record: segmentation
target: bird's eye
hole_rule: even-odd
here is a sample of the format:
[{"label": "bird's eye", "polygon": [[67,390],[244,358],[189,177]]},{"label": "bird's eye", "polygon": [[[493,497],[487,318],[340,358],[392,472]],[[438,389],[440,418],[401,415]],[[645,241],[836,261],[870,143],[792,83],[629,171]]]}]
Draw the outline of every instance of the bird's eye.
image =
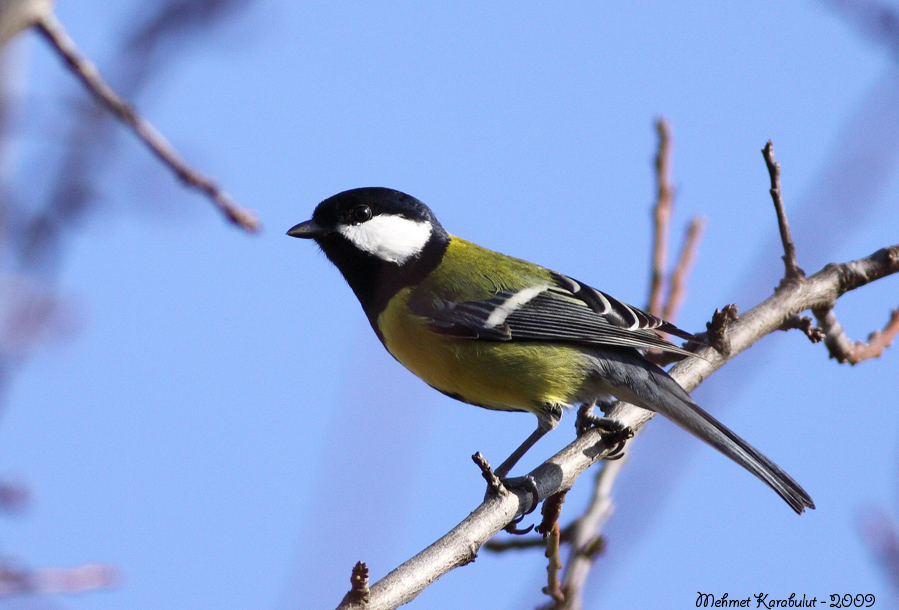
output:
[{"label": "bird's eye", "polygon": [[370,208],[366,205],[359,205],[353,209],[352,214],[355,221],[362,223],[367,221],[372,218],[372,212]]}]

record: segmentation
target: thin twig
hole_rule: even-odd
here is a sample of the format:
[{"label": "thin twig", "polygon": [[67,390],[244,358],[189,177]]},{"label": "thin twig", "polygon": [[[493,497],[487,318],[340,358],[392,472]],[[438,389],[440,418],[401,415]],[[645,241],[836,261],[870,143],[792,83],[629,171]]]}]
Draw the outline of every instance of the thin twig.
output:
[{"label": "thin twig", "polygon": [[801,316],[797,314],[793,314],[787,318],[779,329],[785,331],[793,329],[797,329],[803,332],[809,339],[813,343],[817,343],[825,339],[825,333],[823,329],[814,325],[812,318],[807,316]]},{"label": "thin twig", "polygon": [[[691,220],[676,268],[669,278],[666,270],[673,201],[673,189],[671,185],[671,142],[670,125],[661,117],[655,124],[659,135],[657,152],[655,162],[657,193],[656,203],[653,209],[653,245],[650,293],[646,307],[647,311],[672,323],[685,295],[686,280],[693,262],[704,222],[700,217]],[[645,355],[649,360],[660,366],[666,366],[681,359],[682,356],[650,349]],[[667,299],[663,301],[663,296],[666,280],[669,290]]]},{"label": "thin twig", "polygon": [[713,347],[720,353],[726,355],[730,354],[730,347],[726,339],[728,325],[737,319],[738,315],[738,306],[735,304],[729,304],[721,309],[716,309],[713,314],[711,322],[707,323],[707,335],[709,344]]},{"label": "thin twig", "polygon": [[541,523],[534,529],[539,533],[543,534],[544,538],[548,535],[552,528],[553,524],[557,523],[561,515],[562,507],[566,498],[567,491],[562,491],[548,498],[544,503],[541,512],[543,518]]},{"label": "thin twig", "polygon": [[671,275],[669,283],[669,291],[662,315],[662,318],[670,322],[675,320],[686,297],[686,286],[688,276],[694,262],[706,220],[702,217],[695,217],[689,224],[677,265]]},{"label": "thin twig", "polygon": [[133,131],[165,165],[169,167],[184,184],[204,192],[230,221],[248,231],[254,232],[259,230],[259,224],[253,213],[241,207],[211,179],[193,169],[182,159],[167,140],[147,120],[142,117],[126,102],[117,95],[101,77],[95,65],[81,53],[55,16],[51,13],[44,16],[38,21],[35,27],[59,54],[94,97]]},{"label": "thin twig", "polygon": [[473,461],[480,469],[481,473],[488,485],[488,493],[495,494],[501,494],[505,488],[500,478],[494,472],[485,456],[481,452],[477,452],[471,456]]},{"label": "thin twig", "polygon": [[762,151],[769,173],[771,184],[770,193],[776,211],[781,238],[785,254],[783,258],[785,266],[785,274],[784,281],[789,282],[798,281],[805,277],[805,273],[798,265],[796,257],[795,246],[791,236],[783,202],[780,179],[780,164],[774,161],[773,142],[769,139]]},{"label": "thin twig", "polygon": [[547,586],[543,588],[542,592],[552,598],[555,602],[560,603],[564,601],[564,597],[562,593],[558,576],[560,570],[563,566],[560,556],[560,541],[562,537],[559,524],[559,520],[567,492],[563,490],[551,496],[543,503],[541,524],[535,530],[542,534],[546,542],[545,556],[548,560],[547,571]]},{"label": "thin twig", "polygon": [[547,586],[542,589],[542,592],[550,597],[557,603],[564,603],[565,599],[565,595],[562,591],[558,575],[562,565],[559,553],[560,549],[560,529],[558,521],[554,521],[552,527],[547,535],[547,542],[545,556],[548,560],[547,571]]},{"label": "thin twig", "polygon": [[670,126],[664,118],[659,118],[655,124],[658,135],[658,151],[655,160],[657,195],[653,211],[654,225],[653,253],[648,311],[654,315],[661,315],[663,307],[662,299],[664,290],[665,274],[667,259],[667,247],[672,205],[672,189],[670,181],[670,153],[671,147]]},{"label": "thin twig", "polygon": [[891,346],[892,342],[899,333],[899,309],[891,311],[890,320],[882,331],[875,331],[870,334],[866,343],[856,343],[853,358],[850,362],[855,364],[864,360],[880,356],[886,348]]},{"label": "thin twig", "polygon": [[346,606],[350,608],[363,608],[368,605],[371,598],[371,592],[369,586],[369,569],[364,562],[360,561],[354,565],[351,574],[351,590],[346,594],[341,602],[341,606]]},{"label": "thin twig", "polygon": [[827,307],[813,310],[824,333],[824,340],[831,357],[842,363],[848,363],[854,365],[869,359],[879,357],[899,334],[899,309],[892,310],[889,321],[882,330],[872,332],[869,336],[867,342],[853,342],[849,339],[831,307]]}]

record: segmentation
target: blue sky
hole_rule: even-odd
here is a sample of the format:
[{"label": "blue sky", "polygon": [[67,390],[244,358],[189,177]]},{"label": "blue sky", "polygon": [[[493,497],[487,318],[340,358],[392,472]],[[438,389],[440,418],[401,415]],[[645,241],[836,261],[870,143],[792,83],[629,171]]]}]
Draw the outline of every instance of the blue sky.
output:
[{"label": "blue sky", "polygon": [[[69,336],[36,349],[6,388],[0,430],[0,476],[26,481],[35,496],[29,513],[0,521],[2,552],[32,567],[111,563],[123,577],[117,589],[50,600],[67,609],[335,607],[348,586],[351,565],[362,558],[377,579],[467,517],[483,496],[483,481],[468,456],[479,450],[497,463],[533,429],[532,416],[488,412],[458,403],[427,388],[382,351],[345,282],[312,245],[283,235],[321,200],[348,187],[379,185],[401,189],[427,202],[451,233],[567,273],[638,306],[647,294],[654,117],[666,115],[674,130],[675,236],[694,214],[707,217],[706,229],[679,326],[699,332],[715,308],[736,301],[744,311],[767,297],[783,271],[761,146],[773,138],[801,265],[809,272],[898,242],[899,73],[894,59],[821,2],[571,4],[305,3],[260,0],[199,41],[171,51],[179,58],[157,74],[136,104],[196,167],[216,176],[237,201],[257,211],[265,231],[252,237],[227,226],[204,199],[181,188],[130,135],[119,128],[115,159],[93,179],[98,206],[71,231],[54,285],[72,320]],[[852,368],[828,360],[825,351],[795,332],[766,338],[695,392],[697,401],[789,472],[813,496],[819,509],[797,518],[774,493],[719,454],[657,418],[639,438],[618,487],[607,555],[598,560],[585,607],[687,607],[698,590],[740,597],[763,591],[773,596],[872,593],[886,606],[896,598],[859,537],[859,517],[872,505],[896,512],[898,351]],[[45,196],[82,92],[42,43],[26,34],[15,49],[24,98],[9,164],[22,205],[36,205]],[[414,603],[423,608],[528,607],[541,603],[546,564],[540,552],[495,556],[483,551],[476,562],[439,580]],[[121,36],[144,14],[142,3],[58,0],[58,17],[102,70],[114,70]],[[862,339],[899,305],[899,278],[889,278],[842,299],[836,311],[853,339]],[[571,414],[522,461],[522,473],[572,440]],[[579,513],[591,486],[585,477],[569,496],[562,522]],[[22,598],[0,606],[40,607]]]}]

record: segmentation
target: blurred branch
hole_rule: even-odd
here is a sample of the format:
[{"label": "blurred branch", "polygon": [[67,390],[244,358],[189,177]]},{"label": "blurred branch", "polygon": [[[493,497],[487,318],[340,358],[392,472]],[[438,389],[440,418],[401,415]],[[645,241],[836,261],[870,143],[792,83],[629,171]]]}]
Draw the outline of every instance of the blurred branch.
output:
[{"label": "blurred branch", "polygon": [[[98,177],[107,164],[116,159],[113,115],[98,104],[82,104],[70,134],[59,138],[67,145],[56,170],[56,180],[44,204],[28,214],[17,234],[21,235],[17,250],[19,266],[24,272],[49,275],[62,259],[64,235],[73,232],[88,213],[97,208],[98,202],[96,183]],[[106,72],[121,98],[136,99],[166,67],[181,57],[202,34],[221,24],[224,17],[249,4],[254,0],[166,0],[141,9],[147,15],[133,20],[134,26],[122,35],[119,47],[112,55],[117,59]]]},{"label": "blurred branch", "polygon": [[662,301],[664,289],[667,260],[667,248],[670,226],[673,190],[670,181],[670,173],[671,139],[670,126],[664,118],[658,118],[655,124],[658,135],[658,151],[655,158],[656,182],[657,197],[653,212],[653,249],[650,290],[647,310],[654,315],[661,315],[664,306]]},{"label": "blurred branch", "polygon": [[51,14],[53,4],[51,0],[0,0],[0,48],[17,34],[33,26],[42,18]]},{"label": "blurred branch", "polygon": [[[10,270],[8,277],[18,285],[34,287],[28,294],[44,295],[46,305],[60,302],[53,295],[52,280],[65,255],[65,237],[79,228],[86,215],[98,207],[96,182],[104,166],[116,158],[112,115],[96,104],[86,104],[78,111],[70,135],[56,136],[65,146],[61,161],[55,167],[41,168],[41,177],[55,173],[56,177],[45,202],[6,206],[0,219],[6,244],[5,261]],[[124,33],[111,70],[119,92],[130,98],[136,98],[156,74],[190,48],[188,44],[221,22],[222,18],[249,4],[253,0],[166,0],[140,9],[147,14],[142,19],[132,19],[133,25]],[[4,387],[31,347],[47,334],[59,319],[59,315],[49,315],[39,319],[29,315],[29,334],[15,333],[16,343],[11,343],[5,335],[0,339],[0,390]],[[0,321],[0,327],[9,328],[19,310],[9,305]],[[8,290],[1,293],[14,304],[22,300]],[[0,8],[28,0],[0,0]],[[51,310],[44,307],[40,310],[51,314],[66,313],[57,306]],[[36,25],[44,15],[39,13],[30,25]]]},{"label": "blurred branch", "polygon": [[0,511],[7,513],[16,513],[21,512],[28,507],[31,499],[31,492],[28,486],[23,483],[8,481],[0,481]]},{"label": "blurred branch", "polygon": [[564,602],[555,606],[555,610],[579,610],[583,604],[583,591],[596,558],[604,550],[605,542],[600,532],[614,511],[613,501],[611,491],[617,477],[626,462],[626,457],[620,460],[605,461],[595,478],[593,495],[585,513],[567,528],[571,545],[562,587]]},{"label": "blurred branch", "polygon": [[875,42],[886,45],[889,50],[897,57],[899,57],[899,13],[894,5],[884,3],[877,0],[821,0],[827,5],[838,11],[866,37]]},{"label": "blurred branch", "polygon": [[[602,437],[601,430],[591,429],[530,473],[537,490],[537,497],[526,491],[515,489],[499,493],[489,490],[483,503],[453,530],[373,585],[368,610],[394,608],[412,600],[429,584],[450,570],[472,561],[483,544],[519,515],[531,510],[533,503],[570,488],[585,470],[613,450]],[[779,329],[787,319],[806,310],[830,306],[844,294],[899,271],[899,244],[877,251],[865,258],[841,264],[831,264],[802,281],[782,283],[768,299],[739,317],[731,308],[727,323],[719,324],[717,341],[723,350],[707,346],[697,351],[698,358],[690,358],[675,365],[670,371],[671,376],[689,392],[741,352],[751,347],[763,337]],[[655,413],[618,401],[607,414],[635,432],[644,426]]]},{"label": "blurred branch", "polygon": [[[658,136],[658,148],[654,163],[656,183],[656,202],[653,209],[653,246],[650,291],[646,310],[669,321],[673,321],[685,297],[686,281],[693,263],[704,226],[704,219],[699,217],[691,219],[677,264],[669,277],[667,270],[667,255],[673,206],[673,188],[671,184],[671,125],[663,118],[658,118],[655,125]],[[666,282],[668,286],[667,298],[663,299]]]},{"label": "blurred branch", "polygon": [[[521,536],[510,536],[503,539],[492,538],[485,543],[483,548],[489,551],[499,553],[512,550],[522,550],[540,548],[545,548],[547,542],[540,536],[533,536],[529,537]],[[560,541],[565,542],[565,531],[561,532]]]},{"label": "blurred branch", "polygon": [[686,291],[687,279],[692,268],[705,225],[705,220],[701,217],[695,217],[689,224],[679,259],[677,264],[671,275],[669,283],[669,293],[661,317],[670,322],[674,322],[686,297]]},{"label": "blurred branch", "polygon": [[101,77],[95,65],[80,52],[61,24],[51,12],[38,19],[36,28],[59,54],[92,95],[114,115],[134,132],[164,164],[168,166],[185,185],[203,191],[230,221],[248,231],[257,231],[259,227],[255,215],[241,207],[211,179],[191,168],[177,153],[168,141],[147,121],[111,89]]},{"label": "blurred branch", "polygon": [[16,568],[3,562],[0,566],[0,598],[17,595],[32,594],[76,593],[113,587],[116,581],[116,572],[109,566],[89,564],[74,568],[51,568],[36,570],[28,570]]},{"label": "blurred branch", "polygon": [[[3,175],[0,208],[0,251],[5,266],[0,274],[0,390],[4,389],[14,370],[35,343],[60,330],[67,331],[65,310],[48,281],[62,259],[63,238],[96,203],[93,185],[105,160],[112,159],[111,115],[126,123],[187,185],[204,191],[232,221],[249,230],[257,227],[253,215],[238,207],[214,182],[192,169],[179,157],[169,143],[102,80],[95,65],[80,53],[52,13],[52,0],[0,0],[0,47],[22,30],[34,27],[62,57],[86,87],[110,112],[103,112],[96,104],[80,112],[70,137],[53,136],[67,146],[58,167],[39,166],[41,183],[56,170],[57,180],[45,205],[34,201],[22,206],[12,206],[5,193],[8,180]],[[170,0],[150,4],[148,19],[136,21],[118,58],[120,86],[134,96],[155,70],[182,53],[186,45],[173,45],[164,56],[153,52],[177,34],[195,35],[220,22],[219,17],[252,0]],[[116,574],[109,566],[89,565],[73,568],[22,569],[0,556],[0,597],[29,594],[76,593],[113,586]],[[0,482],[0,510],[9,513],[23,508],[30,498],[27,486]],[[10,104],[4,98],[0,118],[5,121]],[[34,195],[33,181],[27,184],[27,196]]]},{"label": "blurred branch", "polygon": [[866,511],[859,520],[859,524],[863,541],[892,585],[895,591],[899,592],[899,531],[897,531],[895,520],[883,509],[877,508]]}]

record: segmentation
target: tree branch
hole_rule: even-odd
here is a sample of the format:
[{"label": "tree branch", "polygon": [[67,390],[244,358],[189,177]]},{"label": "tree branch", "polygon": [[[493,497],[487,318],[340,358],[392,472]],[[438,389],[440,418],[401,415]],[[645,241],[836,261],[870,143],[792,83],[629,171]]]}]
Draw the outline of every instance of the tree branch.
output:
[{"label": "tree branch", "polygon": [[[703,227],[702,218],[692,220],[677,266],[669,281],[669,294],[661,315],[665,319],[673,322],[685,293],[685,282]],[[565,584],[563,588],[564,599],[552,607],[558,610],[579,609],[582,605],[582,592],[594,560],[594,553],[583,553],[581,544],[573,542],[566,570]],[[772,182],[772,194],[785,250],[790,256],[784,257],[785,263],[791,259],[794,265],[787,264],[787,275],[793,269],[793,281],[804,280],[804,274],[795,264],[795,250],[790,233],[780,189],[780,166],[773,159],[773,145],[769,140],[763,152]],[[610,469],[606,465],[596,480],[593,498],[584,517],[595,511],[611,510],[611,488],[621,467]],[[716,310],[709,328],[709,343],[725,354],[731,350],[725,341],[725,331],[729,323],[737,318],[737,305],[729,305],[720,311]],[[592,544],[602,540],[600,533],[607,515],[601,519],[594,519],[586,531],[580,519],[572,524],[566,531],[584,540],[583,544]],[[799,328],[814,342],[821,341],[825,335],[821,329],[813,325],[811,317],[792,315],[787,318],[780,329]],[[667,159],[668,144],[667,137],[660,138],[659,159]],[[659,170],[667,164],[657,163],[660,181],[667,180],[667,172]],[[657,222],[655,231],[670,229],[670,222],[660,226]],[[660,252],[654,252],[653,278],[656,278],[656,261]],[[659,365],[671,363],[663,358],[652,358]],[[651,298],[650,306],[658,306],[657,298]],[[656,245],[664,244],[666,240],[657,240]],[[606,487],[604,493],[600,486]]]},{"label": "tree branch", "polygon": [[825,339],[825,332],[820,327],[814,326],[812,318],[807,316],[792,315],[786,319],[779,329],[785,331],[793,329],[797,329],[803,332],[809,339],[813,343],[817,343]]},{"label": "tree branch", "polygon": [[33,570],[17,568],[4,561],[0,565],[0,598],[29,594],[79,593],[91,590],[111,588],[117,582],[117,573],[109,566],[90,564],[84,565],[74,568],[48,568]]},{"label": "tree branch", "polygon": [[22,31],[34,26],[43,16],[52,13],[53,0],[0,0],[0,48],[12,38]]},{"label": "tree branch", "polygon": [[560,527],[558,521],[554,521],[550,530],[546,535],[546,547],[545,556],[548,560],[547,571],[547,586],[542,589],[542,592],[549,596],[557,603],[562,603],[566,600],[558,576],[559,572],[563,566],[560,557]]},{"label": "tree branch", "polygon": [[795,248],[790,232],[783,202],[780,181],[780,164],[774,161],[773,142],[769,139],[762,151],[769,173],[771,184],[770,192],[776,211],[781,238],[785,254],[783,258],[785,266],[785,276],[784,281],[791,282],[801,280],[805,275],[802,269],[798,266],[796,257]]},{"label": "tree branch", "polygon": [[654,315],[661,315],[663,307],[663,297],[667,259],[667,247],[671,215],[673,189],[670,183],[670,152],[671,148],[670,127],[665,118],[659,118],[655,124],[658,135],[658,151],[655,161],[657,194],[656,203],[653,210],[654,226],[653,253],[648,311]]},{"label": "tree branch", "polygon": [[899,333],[899,308],[892,311],[888,322],[883,330],[871,332],[867,342],[852,342],[845,333],[844,329],[837,319],[832,307],[825,307],[813,311],[820,324],[830,356],[841,363],[848,363],[854,365],[868,359],[879,357],[886,348],[890,346],[893,340]]},{"label": "tree branch", "polygon": [[[485,543],[483,548],[491,552],[500,553],[513,550],[521,550],[541,548],[545,548],[546,542],[542,536],[533,535],[535,536],[509,536],[503,539],[493,538],[489,540]],[[560,542],[568,542],[568,529],[566,528],[560,532]]]},{"label": "tree branch", "polygon": [[686,284],[689,273],[692,268],[706,221],[701,217],[695,217],[688,227],[683,246],[677,265],[671,275],[669,283],[669,292],[661,317],[671,323],[675,320],[686,297]]},{"label": "tree branch", "polygon": [[231,222],[250,232],[258,231],[259,225],[253,213],[241,207],[211,179],[190,167],[179,155],[162,134],[113,91],[100,75],[95,65],[88,58],[81,54],[74,42],[65,31],[62,25],[50,11],[37,20],[35,27],[59,54],[92,95],[114,115],[131,129],[164,164],[168,166],[185,185],[203,191],[209,198]]},{"label": "tree branch", "polygon": [[354,608],[365,608],[370,600],[369,577],[369,570],[367,566],[364,562],[360,561],[355,564],[352,570],[351,577],[351,589],[342,600],[341,605]]},{"label": "tree branch", "polygon": [[[646,310],[652,314],[673,322],[686,294],[686,281],[693,263],[704,224],[704,220],[698,217],[693,219],[688,228],[677,265],[669,277],[667,271],[667,252],[670,235],[673,204],[673,188],[671,184],[671,133],[670,126],[664,118],[658,118],[655,124],[658,135],[658,150],[654,162],[657,188],[656,203],[653,210],[653,248],[650,273],[651,281]],[[649,360],[660,366],[666,366],[680,359],[680,356],[651,349],[646,355]],[[668,286],[668,298],[662,299],[666,282]]]}]

